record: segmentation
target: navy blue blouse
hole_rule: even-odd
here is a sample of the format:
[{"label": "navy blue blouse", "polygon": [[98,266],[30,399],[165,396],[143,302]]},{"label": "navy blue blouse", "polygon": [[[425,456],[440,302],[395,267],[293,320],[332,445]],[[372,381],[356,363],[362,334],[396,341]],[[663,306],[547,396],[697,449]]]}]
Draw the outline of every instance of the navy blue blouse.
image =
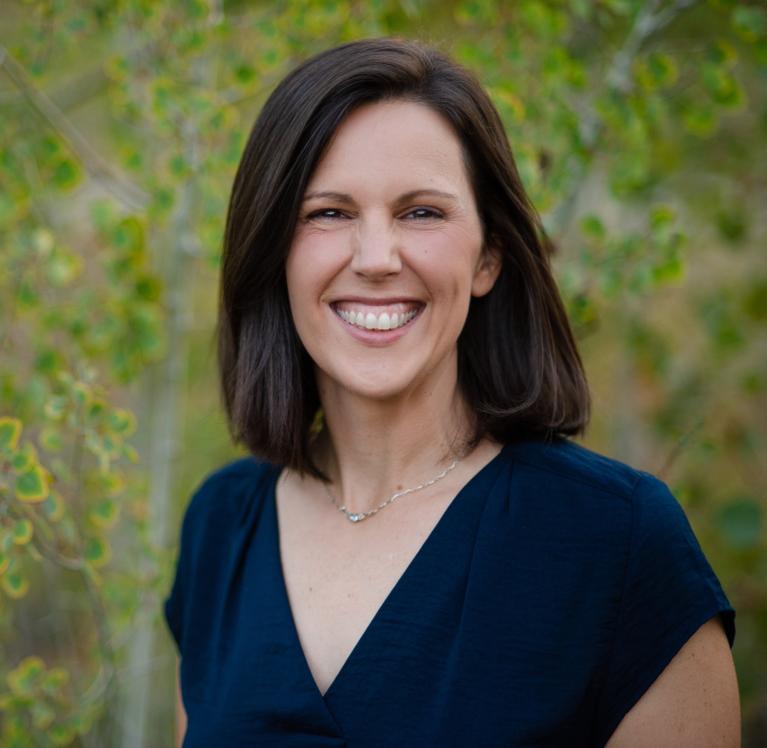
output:
[{"label": "navy blue blouse", "polygon": [[274,487],[280,469],[246,456],[210,473],[195,491],[183,519],[175,578],[163,611],[181,657],[181,690],[189,722],[183,748],[240,747],[372,748],[398,746],[454,746],[482,748],[603,746],[622,719],[696,630],[710,618],[720,613],[731,647],[735,639],[735,613],[697,541],[681,506],[662,480],[565,439],[507,444],[455,497],[373,618],[324,696],[316,686],[298,640],[282,574]]}]

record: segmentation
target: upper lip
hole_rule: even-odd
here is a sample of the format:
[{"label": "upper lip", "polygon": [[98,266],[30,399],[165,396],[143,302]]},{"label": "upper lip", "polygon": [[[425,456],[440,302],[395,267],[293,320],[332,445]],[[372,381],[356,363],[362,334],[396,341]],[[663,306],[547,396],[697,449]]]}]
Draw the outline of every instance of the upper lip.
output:
[{"label": "upper lip", "polygon": [[401,296],[393,297],[385,297],[375,298],[359,296],[344,296],[333,299],[330,304],[343,302],[352,303],[357,303],[369,305],[381,305],[381,306],[399,303],[412,303],[423,304],[424,302],[416,298]]}]

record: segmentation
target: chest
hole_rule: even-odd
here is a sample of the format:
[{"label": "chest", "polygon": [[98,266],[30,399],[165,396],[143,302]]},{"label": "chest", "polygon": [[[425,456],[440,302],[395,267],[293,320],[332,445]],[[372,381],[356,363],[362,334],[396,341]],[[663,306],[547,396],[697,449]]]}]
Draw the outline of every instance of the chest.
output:
[{"label": "chest", "polygon": [[[625,546],[630,528],[630,511],[618,516],[616,507],[596,513],[579,504],[577,491],[560,492],[549,482],[533,492],[519,480],[515,492],[505,474],[487,470],[466,487],[432,503],[409,504],[400,525],[396,515],[386,516],[396,503],[357,526],[331,508],[331,522],[309,502],[298,503],[278,490],[249,521],[236,528],[210,521],[201,533],[211,551],[206,572],[190,579],[187,613],[196,624],[187,626],[182,684],[190,718],[189,745],[363,745],[369,748],[403,745],[530,746],[586,746],[606,659],[612,651],[625,571]],[[319,492],[317,504],[328,499]]]},{"label": "chest", "polygon": [[352,524],[331,507],[319,509],[301,497],[277,490],[277,503],[281,567],[293,620],[305,658],[319,691],[325,694],[386,599],[417,555],[449,504],[451,496],[434,497],[414,511],[384,514],[390,507],[358,524]]}]

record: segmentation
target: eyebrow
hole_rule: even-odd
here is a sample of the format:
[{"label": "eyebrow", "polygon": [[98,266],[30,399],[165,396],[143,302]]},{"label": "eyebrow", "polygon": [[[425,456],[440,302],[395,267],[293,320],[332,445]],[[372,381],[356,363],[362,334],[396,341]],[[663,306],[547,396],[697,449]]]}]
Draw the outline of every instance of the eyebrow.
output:
[{"label": "eyebrow", "polygon": [[[423,195],[442,197],[447,199],[458,200],[457,196],[451,193],[439,190],[423,188],[409,191],[399,195],[395,202],[404,202]],[[320,191],[306,194],[302,201],[305,202],[312,199],[321,198],[327,198],[341,202],[352,203],[355,201],[350,194],[333,191]]]}]

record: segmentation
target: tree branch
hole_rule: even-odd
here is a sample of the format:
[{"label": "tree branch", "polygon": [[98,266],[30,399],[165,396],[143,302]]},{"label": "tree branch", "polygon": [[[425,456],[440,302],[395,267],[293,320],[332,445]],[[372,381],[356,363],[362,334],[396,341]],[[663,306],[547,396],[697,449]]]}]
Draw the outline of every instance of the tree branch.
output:
[{"label": "tree branch", "polygon": [[[631,66],[636,56],[647,40],[667,25],[684,10],[694,4],[698,0],[676,0],[666,7],[659,10],[660,0],[647,0],[644,6],[640,9],[630,30],[620,49],[615,53],[605,75],[606,89],[626,96],[632,93]],[[574,186],[554,210],[547,227],[552,234],[561,236],[570,224],[574,213],[578,195],[584,181],[581,177],[586,168],[583,160],[574,163],[574,175],[571,182]],[[581,141],[587,150],[593,149],[604,129],[604,122],[591,107],[582,115],[579,125]]]},{"label": "tree branch", "polygon": [[5,47],[0,44],[0,67],[38,115],[62,138],[90,175],[99,182],[114,196],[131,210],[139,210],[145,207],[149,200],[148,194],[138,186],[117,175],[107,162],[98,154],[51,99],[36,87],[20,64],[14,60]]}]

